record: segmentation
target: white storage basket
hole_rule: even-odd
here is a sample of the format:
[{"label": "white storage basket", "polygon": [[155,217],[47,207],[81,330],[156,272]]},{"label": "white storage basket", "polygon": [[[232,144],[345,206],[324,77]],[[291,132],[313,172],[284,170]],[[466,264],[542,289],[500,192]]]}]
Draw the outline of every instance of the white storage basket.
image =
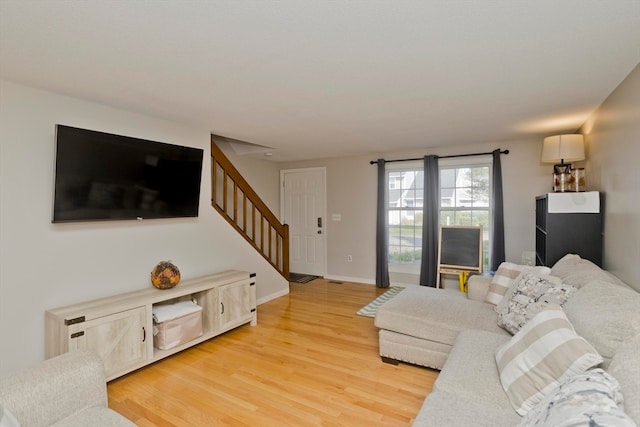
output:
[{"label": "white storage basket", "polygon": [[152,309],[154,324],[154,346],[164,350],[173,348],[192,340],[202,335],[202,308],[192,301],[182,301],[174,303],[154,305]]}]

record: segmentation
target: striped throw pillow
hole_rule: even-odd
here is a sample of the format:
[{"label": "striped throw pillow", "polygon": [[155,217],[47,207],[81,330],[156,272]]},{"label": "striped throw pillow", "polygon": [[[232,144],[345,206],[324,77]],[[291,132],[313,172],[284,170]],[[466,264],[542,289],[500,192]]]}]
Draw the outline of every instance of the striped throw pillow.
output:
[{"label": "striped throw pillow", "polygon": [[541,275],[548,275],[552,269],[542,266],[532,266],[520,265],[508,262],[502,262],[492,279],[487,295],[485,298],[485,302],[495,305],[495,311],[500,313],[504,308],[504,303],[509,290],[513,288],[516,280],[520,275],[526,272]]},{"label": "striped throw pillow", "polygon": [[502,299],[511,285],[521,272],[525,266],[515,264],[508,262],[502,262],[492,279],[485,301],[494,305],[497,305]]},{"label": "striped throw pillow", "polygon": [[496,351],[496,360],[502,386],[516,412],[523,416],[564,380],[580,374],[601,363],[603,359],[593,347],[583,338],[577,335],[560,306],[556,304],[550,304],[545,307],[520,329],[510,340]]}]

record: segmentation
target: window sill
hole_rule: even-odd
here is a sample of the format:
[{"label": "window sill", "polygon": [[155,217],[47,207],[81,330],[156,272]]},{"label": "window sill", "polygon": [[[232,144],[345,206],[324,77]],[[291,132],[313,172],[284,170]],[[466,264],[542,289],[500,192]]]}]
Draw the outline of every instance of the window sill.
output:
[{"label": "window sill", "polygon": [[388,268],[389,272],[399,273],[418,274],[419,276],[420,270],[420,264],[398,263],[388,263]]}]

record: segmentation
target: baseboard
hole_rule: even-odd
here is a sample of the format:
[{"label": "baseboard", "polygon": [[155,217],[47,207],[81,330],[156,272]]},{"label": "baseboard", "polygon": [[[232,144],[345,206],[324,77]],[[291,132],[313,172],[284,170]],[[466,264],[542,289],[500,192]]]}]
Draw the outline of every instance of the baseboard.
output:
[{"label": "baseboard", "polygon": [[268,295],[257,300],[255,304],[260,305],[290,293],[288,285],[287,288],[277,292]]},{"label": "baseboard", "polygon": [[324,277],[325,279],[330,280],[335,280],[342,281],[359,283],[366,284],[375,285],[375,281],[370,279],[354,277],[329,275]]}]

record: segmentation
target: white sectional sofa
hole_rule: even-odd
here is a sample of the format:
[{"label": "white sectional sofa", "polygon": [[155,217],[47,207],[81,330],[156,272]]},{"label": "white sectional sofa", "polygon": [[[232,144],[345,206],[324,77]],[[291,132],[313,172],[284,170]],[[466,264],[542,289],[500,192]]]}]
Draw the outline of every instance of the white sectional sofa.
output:
[{"label": "white sectional sofa", "polygon": [[99,356],[87,351],[74,351],[44,361],[36,366],[4,376],[0,380],[0,426],[15,427],[43,427],[47,426],[64,427],[81,427],[94,426],[117,427],[131,427],[136,425],[107,407],[107,391],[103,363]]},{"label": "white sectional sofa", "polygon": [[[379,329],[380,355],[387,363],[401,361],[441,370],[432,392],[427,398],[415,420],[414,426],[488,426],[549,425],[554,416],[561,416],[568,423],[571,417],[559,411],[568,409],[557,401],[574,387],[603,380],[612,391],[607,396],[611,412],[594,416],[614,419],[611,425],[622,426],[640,424],[640,293],[594,264],[575,255],[567,255],[548,271],[533,272],[530,276],[538,275],[564,287],[563,301],[550,300],[530,305],[514,336],[498,325],[498,321],[508,322],[510,318],[504,315],[504,303],[517,300],[520,296],[515,288],[522,287],[523,274],[511,280],[510,291],[501,303],[502,317],[498,314],[496,305],[486,301],[497,302],[496,292],[504,292],[491,283],[496,278],[475,276],[470,280],[468,295],[454,290],[409,286],[379,308],[374,322]],[[509,371],[519,363],[507,364],[505,355],[542,328],[542,319],[553,314],[563,318],[563,333],[576,334],[566,340],[589,348],[567,372],[535,395],[540,402],[534,409],[517,405],[517,388],[509,384]],[[524,371],[524,377],[548,367],[545,359]],[[568,357],[574,351],[562,348],[557,354]],[[528,356],[534,344],[527,344],[521,352]],[[555,405],[556,414],[543,413]],[[547,345],[544,339],[534,345]],[[537,422],[530,421],[538,416]]]}]

